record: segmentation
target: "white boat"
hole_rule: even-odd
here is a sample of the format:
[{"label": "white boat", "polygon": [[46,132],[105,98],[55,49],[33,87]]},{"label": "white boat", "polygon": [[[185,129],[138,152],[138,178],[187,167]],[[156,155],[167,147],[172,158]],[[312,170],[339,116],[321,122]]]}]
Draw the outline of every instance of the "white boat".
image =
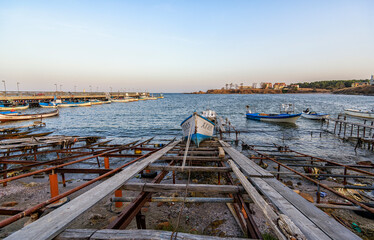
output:
[{"label": "white boat", "polygon": [[367,118],[374,118],[374,109],[373,109],[370,111],[364,111],[356,109],[345,109],[344,112],[347,115],[358,117]]},{"label": "white boat", "polygon": [[93,99],[89,101],[91,104],[92,105],[102,105],[104,102],[100,100],[94,99]]},{"label": "white boat", "polygon": [[113,102],[117,102],[124,103],[129,102],[138,101],[138,99],[131,97],[124,97],[126,98],[114,99],[110,100]]},{"label": "white boat", "polygon": [[307,108],[307,109],[303,111],[302,116],[302,117],[313,120],[321,120],[325,119],[329,117],[329,114],[323,113],[319,113],[312,111],[311,112],[309,108]]},{"label": "white boat", "polygon": [[204,140],[212,138],[215,126],[215,124],[211,121],[195,112],[192,115],[187,118],[180,124],[182,128],[183,133],[183,137],[187,139],[189,135],[191,139],[197,146]]},{"label": "white boat", "polygon": [[44,118],[56,116],[59,114],[59,110],[57,109],[54,110],[50,112],[33,114],[19,114],[15,115],[9,114],[0,114],[0,122],[16,121],[25,120],[43,119]]}]

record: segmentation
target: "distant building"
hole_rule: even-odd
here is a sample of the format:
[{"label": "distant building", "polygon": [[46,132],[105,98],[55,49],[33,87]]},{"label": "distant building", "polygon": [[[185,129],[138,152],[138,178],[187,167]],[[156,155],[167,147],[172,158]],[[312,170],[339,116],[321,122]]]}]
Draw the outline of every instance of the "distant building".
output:
[{"label": "distant building", "polygon": [[371,75],[370,81],[370,85],[374,85],[374,75]]},{"label": "distant building", "polygon": [[246,89],[252,89],[252,87],[250,86],[241,86],[241,89],[245,90]]},{"label": "distant building", "polygon": [[299,88],[300,88],[298,84],[291,84],[289,87],[289,88],[297,90],[299,90]]},{"label": "distant building", "polygon": [[275,90],[280,90],[287,86],[286,83],[275,83],[273,87]]},{"label": "distant building", "polygon": [[367,82],[355,82],[351,84],[351,87],[357,87],[369,85],[369,83]]},{"label": "distant building", "polygon": [[261,83],[261,88],[263,89],[267,89],[272,88],[272,83]]}]

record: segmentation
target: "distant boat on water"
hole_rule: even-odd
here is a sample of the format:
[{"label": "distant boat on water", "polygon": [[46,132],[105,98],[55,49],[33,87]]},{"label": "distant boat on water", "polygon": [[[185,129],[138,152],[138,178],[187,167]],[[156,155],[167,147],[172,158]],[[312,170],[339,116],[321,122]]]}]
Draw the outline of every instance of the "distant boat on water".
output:
[{"label": "distant boat on water", "polygon": [[138,101],[138,99],[131,97],[127,97],[123,98],[119,98],[110,100],[113,102],[118,102],[122,103],[131,102]]},{"label": "distant boat on water", "polygon": [[215,129],[215,123],[214,123],[208,119],[200,115],[196,112],[195,111],[192,115],[187,118],[180,124],[182,128],[183,134],[183,138],[187,139],[189,135],[191,139],[194,142],[197,147],[199,147],[200,143],[205,140],[213,137],[214,127]]},{"label": "distant boat on water", "polygon": [[249,106],[247,106],[247,111],[246,115],[247,119],[270,122],[285,123],[295,123],[302,113],[294,113],[294,108],[293,104],[281,104],[281,109],[279,114],[273,113],[252,113],[252,112],[249,108]]},{"label": "distant boat on water", "polygon": [[313,120],[320,120],[325,119],[329,117],[329,114],[325,113],[318,113],[314,111],[310,111],[310,110],[308,107],[307,109],[303,111],[302,116],[302,117]]},{"label": "distant boat on water", "polygon": [[90,106],[92,105],[91,102],[87,101],[81,101],[77,102],[69,101],[62,101],[58,99],[57,100],[49,102],[43,103],[45,102],[40,102],[39,105],[40,107],[44,108],[48,108],[65,107],[81,107]]},{"label": "distant boat on water", "polygon": [[43,119],[44,118],[56,116],[59,114],[59,111],[60,110],[56,109],[50,112],[41,113],[31,114],[19,114],[15,115],[9,114],[0,114],[0,122],[16,121],[25,120]]},{"label": "distant boat on water", "polygon": [[0,104],[0,111],[9,111],[24,110],[29,108],[29,104],[21,105],[12,105]]},{"label": "distant boat on water", "polygon": [[374,117],[374,108],[370,111],[366,111],[355,109],[345,109],[344,112],[347,116],[348,115],[357,117],[368,118],[373,119]]}]

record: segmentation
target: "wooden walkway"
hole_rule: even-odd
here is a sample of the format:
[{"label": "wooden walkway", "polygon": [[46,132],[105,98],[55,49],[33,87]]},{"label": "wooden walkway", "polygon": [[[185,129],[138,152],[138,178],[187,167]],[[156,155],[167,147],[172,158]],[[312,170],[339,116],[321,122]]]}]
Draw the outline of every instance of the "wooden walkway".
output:
[{"label": "wooden walkway", "polygon": [[[256,187],[260,191],[284,214],[288,216],[292,220],[308,239],[314,239],[318,240],[327,239],[362,239],[356,235],[308,201],[274,178],[268,178],[269,172],[261,168],[251,160],[224,142],[220,141],[221,144],[236,164],[248,175],[250,180]],[[254,174],[257,172],[257,176]]]},{"label": "wooden walkway", "polygon": [[[279,239],[332,239],[360,239],[359,237],[287,187],[275,179],[271,173],[263,169],[224,141],[209,141],[207,147],[191,148],[187,158],[188,164],[182,169],[181,164],[185,144],[175,141],[165,147],[130,165],[118,173],[88,191],[36,221],[30,224],[9,236],[5,239],[51,239],[55,238],[60,240],[73,239],[170,239],[172,232],[145,230],[145,221],[142,222],[141,209],[147,201],[151,201],[153,192],[199,192],[219,194],[226,196],[221,198],[216,196],[192,199],[187,197],[174,199],[164,197],[158,198],[164,201],[195,202],[218,202],[232,204],[234,214],[243,232],[251,238],[257,239],[262,237],[241,194],[246,193],[253,202],[262,212],[274,235]],[[139,196],[132,199],[130,204],[125,207],[115,220],[108,225],[106,230],[67,229],[72,222],[108,195],[112,194],[119,189],[123,190],[140,191]],[[218,184],[176,183],[174,171],[196,172],[214,172],[218,174]],[[159,170],[160,172],[151,183],[128,183],[130,179],[143,170]],[[176,239],[223,239],[216,237],[178,233]],[[169,171],[173,171],[173,184],[160,184],[161,180]],[[139,230],[124,230],[135,217]],[[220,180],[221,174],[225,177],[227,185],[221,185]],[[234,184],[233,177],[239,180],[241,187]],[[125,201],[125,198],[117,198],[118,201]],[[164,161],[170,164],[165,166]]]}]

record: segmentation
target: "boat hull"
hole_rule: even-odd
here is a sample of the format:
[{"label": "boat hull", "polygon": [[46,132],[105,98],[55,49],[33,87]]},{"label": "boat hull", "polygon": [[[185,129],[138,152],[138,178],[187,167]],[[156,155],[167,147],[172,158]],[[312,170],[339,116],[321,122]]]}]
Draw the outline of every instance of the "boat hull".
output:
[{"label": "boat hull", "polygon": [[5,114],[7,115],[1,114],[0,115],[0,122],[17,121],[28,120],[41,119],[49,117],[57,116],[59,113],[58,109],[55,110],[47,113],[33,114],[27,114],[13,115]]},{"label": "boat hull", "polygon": [[297,120],[301,115],[301,113],[297,114],[270,114],[252,113],[247,113],[246,116],[249,119],[253,120],[269,122],[286,123],[295,123]]},{"label": "boat hull", "polygon": [[321,120],[325,119],[329,117],[329,114],[310,114],[302,113],[302,117],[305,118],[313,120]]},{"label": "boat hull", "polygon": [[19,110],[24,110],[29,108],[29,105],[28,104],[23,106],[19,106],[5,107],[4,105],[0,106],[0,111],[4,111]]},{"label": "boat hull", "polygon": [[347,115],[358,117],[374,119],[374,112],[364,111],[362,111],[354,109],[345,109],[344,112]]},{"label": "boat hull", "polygon": [[191,140],[196,144],[194,145],[199,146],[202,141],[212,138],[214,131],[215,124],[209,120],[203,117],[196,113],[194,113],[189,117],[184,120],[181,124],[182,129],[183,133],[183,137],[187,139],[190,133],[191,135]]},{"label": "boat hull", "polygon": [[65,103],[57,104],[58,107],[87,107],[92,105],[91,102],[83,102],[81,103]]}]

